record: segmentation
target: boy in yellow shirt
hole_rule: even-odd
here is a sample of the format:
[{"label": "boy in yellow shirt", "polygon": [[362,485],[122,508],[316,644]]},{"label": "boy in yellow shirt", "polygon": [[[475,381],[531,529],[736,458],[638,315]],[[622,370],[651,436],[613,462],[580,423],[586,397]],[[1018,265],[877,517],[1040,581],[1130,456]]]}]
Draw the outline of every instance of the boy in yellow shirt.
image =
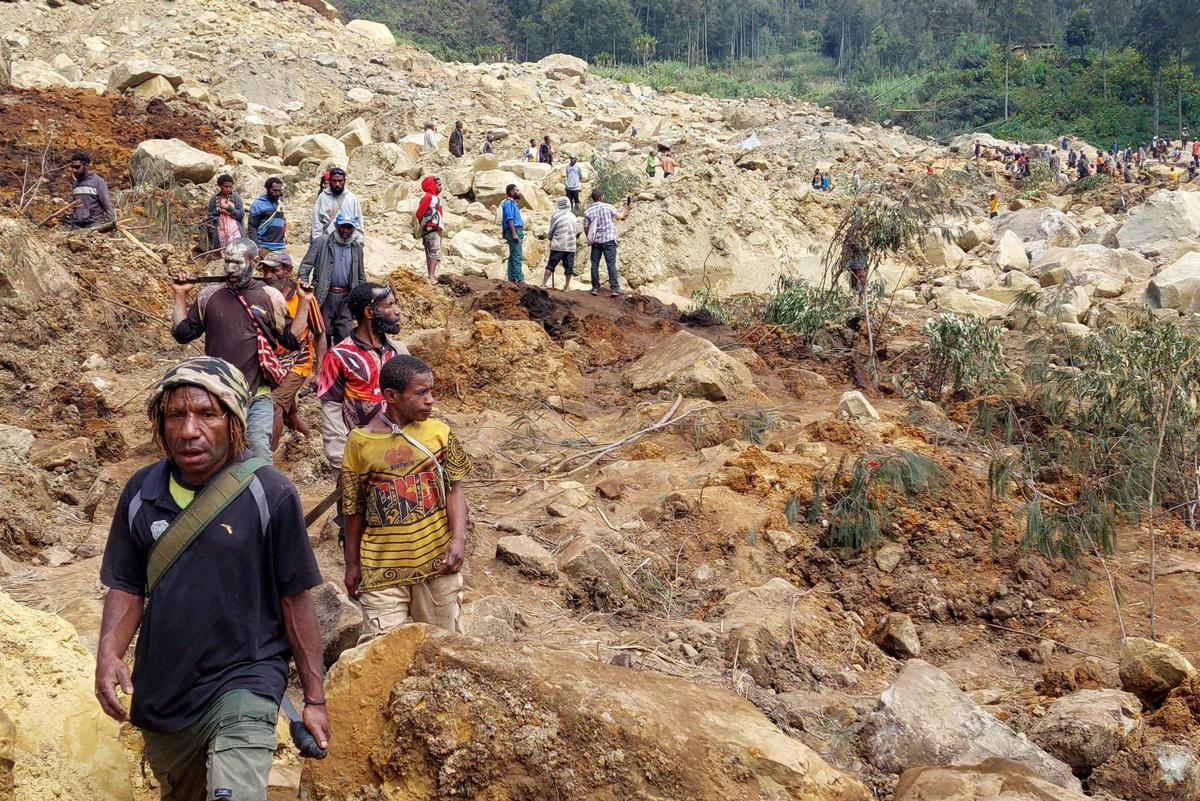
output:
[{"label": "boy in yellow shirt", "polygon": [[428,363],[409,355],[397,355],[381,368],[380,387],[387,407],[366,426],[352,430],[347,440],[340,477],[345,528],[345,582],[348,593],[360,602],[365,619],[360,644],[412,620],[460,632],[461,570],[465,555],[468,512],[461,481],[472,469],[471,461],[446,423],[432,419],[434,378]]}]

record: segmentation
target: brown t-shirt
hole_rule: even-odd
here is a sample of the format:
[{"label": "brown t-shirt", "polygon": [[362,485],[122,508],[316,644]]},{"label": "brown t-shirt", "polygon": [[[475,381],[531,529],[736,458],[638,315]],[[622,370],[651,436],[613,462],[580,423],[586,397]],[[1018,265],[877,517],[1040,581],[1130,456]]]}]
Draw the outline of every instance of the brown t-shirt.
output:
[{"label": "brown t-shirt", "polygon": [[[259,387],[267,383],[259,367],[256,329],[239,300],[227,285],[209,285],[203,289],[189,309],[188,314],[172,331],[174,338],[182,344],[204,336],[206,355],[224,359],[242,370],[252,394],[256,393]],[[300,345],[290,331],[290,320],[283,295],[256,278],[240,292],[255,315],[286,349],[299,349]]]}]

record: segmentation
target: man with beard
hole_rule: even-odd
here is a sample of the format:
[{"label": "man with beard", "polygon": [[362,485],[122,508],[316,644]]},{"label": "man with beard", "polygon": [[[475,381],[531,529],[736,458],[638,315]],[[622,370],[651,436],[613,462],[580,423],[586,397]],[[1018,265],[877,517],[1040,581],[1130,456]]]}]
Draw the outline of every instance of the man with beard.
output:
[{"label": "man with beard", "polygon": [[278,251],[286,249],[286,233],[287,225],[281,201],[284,187],[282,179],[270,176],[264,183],[265,192],[251,204],[247,222],[247,235],[262,252],[271,251]]},{"label": "man with beard", "polygon": [[320,192],[313,207],[310,234],[310,241],[314,241],[320,237],[330,235],[339,219],[346,219],[359,231],[363,231],[363,217],[360,203],[355,194],[346,188],[346,172],[341,168],[335,167],[329,170],[329,182],[327,187]]},{"label": "man with beard", "polygon": [[[294,350],[300,347],[300,339],[307,327],[307,316],[301,316],[293,320],[288,315],[287,304],[280,292],[253,278],[255,244],[247,239],[236,239],[222,250],[225,284],[208,284],[189,306],[188,296],[193,286],[182,273],[173,282],[172,335],[181,345],[205,336],[205,355],[223,359],[241,370],[252,396],[246,411],[246,437],[255,456],[270,459],[274,412],[271,394],[274,381],[261,360],[274,358],[273,350],[276,344]],[[311,301],[312,293],[302,287],[297,289],[301,309]],[[262,354],[261,341],[268,347]]]},{"label": "man with beard", "polygon": [[77,152],[71,156],[69,165],[75,180],[72,192],[73,198],[71,212],[65,219],[65,225],[75,228],[95,228],[112,222],[116,216],[110,198],[106,182],[92,170],[90,155],[84,152]]},{"label": "man with beard", "polygon": [[274,419],[271,445],[273,451],[276,447],[285,425],[306,439],[312,437],[312,431],[298,412],[297,401],[299,393],[323,357],[327,346],[320,309],[311,293],[302,308],[300,288],[293,275],[293,262],[286,250],[268,254],[260,263],[264,282],[281,293],[286,300],[288,313],[294,320],[302,318],[306,321],[304,331],[299,337],[300,349],[292,350],[279,346],[277,353],[281,367],[288,372],[272,393],[274,408]]},{"label": "man with beard", "polygon": [[[357,324],[350,335],[333,346],[322,361],[317,380],[317,394],[321,402],[321,426],[324,449],[328,461],[335,471],[340,470],[348,432],[371,421],[385,406],[379,383],[380,370],[392,357],[409,353],[403,343],[393,342],[389,336],[400,332],[400,309],[390,288],[374,282],[359,283],[348,295],[347,306]],[[340,503],[337,520],[341,529]]]},{"label": "man with beard", "polygon": [[301,283],[313,287],[324,320],[325,328],[330,344],[338,343],[347,337],[354,325],[347,303],[349,293],[358,285],[366,280],[363,253],[363,237],[352,219],[340,211],[333,233],[312,240],[297,272]]}]

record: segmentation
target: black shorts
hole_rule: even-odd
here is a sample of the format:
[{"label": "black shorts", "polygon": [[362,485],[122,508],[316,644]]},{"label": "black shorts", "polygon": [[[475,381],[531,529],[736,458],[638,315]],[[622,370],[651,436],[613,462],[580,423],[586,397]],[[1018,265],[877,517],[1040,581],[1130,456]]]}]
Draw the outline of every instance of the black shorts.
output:
[{"label": "black shorts", "polygon": [[573,275],[576,252],[551,250],[548,263],[546,269],[547,272],[554,272],[556,265],[561,262],[563,265],[563,271],[566,276],[571,276]]},{"label": "black shorts", "polygon": [[569,202],[573,205],[578,205],[580,201],[580,189],[566,189],[565,192]]}]

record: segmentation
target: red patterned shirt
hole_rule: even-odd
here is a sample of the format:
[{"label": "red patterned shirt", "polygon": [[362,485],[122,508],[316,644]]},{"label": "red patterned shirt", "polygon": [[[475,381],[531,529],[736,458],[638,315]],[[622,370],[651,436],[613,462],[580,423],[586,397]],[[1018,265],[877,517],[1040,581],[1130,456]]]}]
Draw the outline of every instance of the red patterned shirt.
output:
[{"label": "red patterned shirt", "polygon": [[340,403],[346,425],[350,429],[365,425],[381,411],[385,404],[379,384],[381,366],[394,356],[407,352],[406,347],[385,340],[384,345],[377,349],[351,335],[328,351],[323,361],[317,383],[317,395],[324,402]]}]

